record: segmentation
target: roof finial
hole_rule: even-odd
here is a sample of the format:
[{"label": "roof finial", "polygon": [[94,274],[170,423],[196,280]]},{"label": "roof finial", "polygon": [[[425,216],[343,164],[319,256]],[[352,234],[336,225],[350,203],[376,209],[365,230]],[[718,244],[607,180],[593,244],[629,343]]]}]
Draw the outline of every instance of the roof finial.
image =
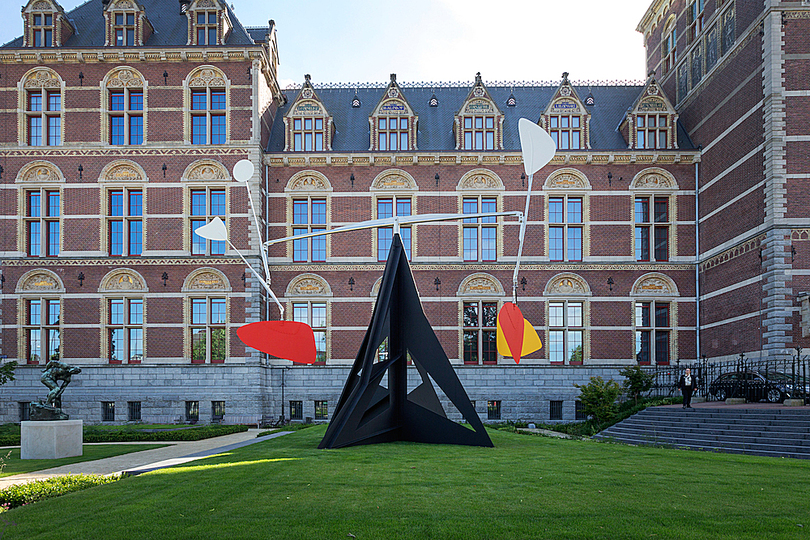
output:
[{"label": "roof finial", "polygon": [[481,73],[477,71],[475,80],[476,84],[481,84],[482,82]]},{"label": "roof finial", "polygon": [[562,77],[562,84],[569,84],[568,78],[569,74],[568,72],[563,72]]},{"label": "roof finial", "polygon": [[311,84],[311,75],[309,74],[305,74],[305,81],[307,84]]},{"label": "roof finial", "polygon": [[391,76],[390,77],[391,83],[396,83],[396,75],[397,74],[393,73],[389,75]]}]

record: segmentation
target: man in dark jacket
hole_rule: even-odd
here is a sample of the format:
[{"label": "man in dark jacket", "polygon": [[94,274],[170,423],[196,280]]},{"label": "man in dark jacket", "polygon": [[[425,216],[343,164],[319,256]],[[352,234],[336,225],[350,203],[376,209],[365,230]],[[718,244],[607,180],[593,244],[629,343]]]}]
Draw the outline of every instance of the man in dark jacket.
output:
[{"label": "man in dark jacket", "polygon": [[691,400],[693,391],[697,385],[696,377],[692,377],[690,368],[686,368],[684,373],[680,378],[678,382],[678,388],[683,392],[683,408],[691,408]]}]

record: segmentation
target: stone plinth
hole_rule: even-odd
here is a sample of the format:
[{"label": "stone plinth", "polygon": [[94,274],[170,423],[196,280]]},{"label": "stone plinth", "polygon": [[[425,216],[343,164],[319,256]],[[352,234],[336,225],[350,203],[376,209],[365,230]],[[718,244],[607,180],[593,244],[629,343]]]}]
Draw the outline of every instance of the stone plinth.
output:
[{"label": "stone plinth", "polygon": [[82,455],[83,427],[83,420],[64,420],[60,421],[22,421],[21,426],[21,459],[55,459]]},{"label": "stone plinth", "polygon": [[743,405],[746,403],[746,399],[741,397],[739,398],[728,398],[725,400],[725,404],[730,405]]},{"label": "stone plinth", "polygon": [[805,404],[804,399],[799,399],[794,398],[790,399],[785,399],[784,401],[784,405],[787,406],[791,407],[802,406]]}]

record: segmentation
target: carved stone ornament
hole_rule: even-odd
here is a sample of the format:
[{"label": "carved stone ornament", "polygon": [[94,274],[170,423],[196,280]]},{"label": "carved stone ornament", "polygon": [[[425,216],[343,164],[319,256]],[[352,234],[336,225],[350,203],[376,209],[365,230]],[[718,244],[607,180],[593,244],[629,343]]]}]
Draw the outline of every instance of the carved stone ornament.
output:
[{"label": "carved stone ornament", "polygon": [[221,163],[208,160],[201,160],[201,161],[191,165],[183,177],[189,180],[198,180],[202,181],[219,180],[228,180],[229,176],[227,171]]},{"label": "carved stone ornament", "polygon": [[638,189],[671,189],[676,188],[672,180],[660,173],[648,173],[638,178],[634,183],[632,187]]},{"label": "carved stone ornament", "polygon": [[387,94],[389,98],[395,98],[399,96],[399,92],[396,87],[391,87],[390,89],[389,87]]},{"label": "carved stone ornament", "polygon": [[321,106],[316,101],[301,101],[296,103],[289,116],[326,116],[325,112]]},{"label": "carved stone ornament", "polygon": [[129,0],[117,0],[119,1],[115,3],[114,9],[135,9],[135,5]]},{"label": "carved stone ornament", "polygon": [[554,189],[586,189],[590,187],[582,178],[570,173],[563,173],[561,174],[557,174],[548,180],[545,188]]},{"label": "carved stone ornament", "polygon": [[33,10],[44,11],[49,11],[53,10],[53,5],[52,7],[50,3],[43,0],[34,3],[31,9]]},{"label": "carved stone ornament", "polygon": [[477,274],[469,277],[461,283],[458,292],[458,296],[481,295],[485,295],[490,296],[503,294],[503,289],[498,281],[494,277],[487,274]]},{"label": "carved stone ornament", "polygon": [[663,99],[656,97],[647,97],[640,102],[638,106],[638,111],[643,113],[650,112],[668,112],[667,106]]},{"label": "carved stone ornament", "polygon": [[129,69],[121,69],[111,74],[107,82],[107,87],[112,88],[132,87],[139,88],[144,86],[144,82],[139,73]]},{"label": "carved stone ornament", "polygon": [[127,163],[121,163],[123,164],[116,165],[108,169],[104,175],[104,180],[111,181],[142,181],[143,177],[140,171],[135,167]]},{"label": "carved stone ornament", "polygon": [[570,96],[572,92],[570,87],[568,86],[562,86],[560,89],[560,95],[566,97]]},{"label": "carved stone ornament", "polygon": [[35,182],[39,183],[54,182],[59,182],[63,181],[63,177],[54,164],[42,161],[38,161],[29,164],[20,171],[19,180],[26,182]]},{"label": "carved stone ornament", "polygon": [[292,288],[294,293],[300,295],[310,295],[321,296],[324,290],[324,284],[319,280],[312,278],[305,278],[296,282]]},{"label": "carved stone ornament", "polygon": [[312,89],[310,88],[304,88],[301,93],[301,97],[305,99],[310,99],[313,97],[314,93]]},{"label": "carved stone ornament", "polygon": [[476,86],[473,90],[473,95],[476,97],[482,97],[485,95],[485,91],[483,87],[480,86]]},{"label": "carved stone ornament", "polygon": [[398,172],[390,172],[388,173],[383,173],[375,179],[372,185],[372,189],[391,190],[409,190],[416,189],[415,181],[408,175]]},{"label": "carved stone ornament", "polygon": [[653,84],[651,84],[648,88],[647,92],[649,95],[656,96],[659,94],[659,90],[657,85]]},{"label": "carved stone ornament", "polygon": [[226,83],[224,76],[219,72],[209,68],[205,68],[200,70],[193,75],[188,83],[190,87],[224,87]]},{"label": "carved stone ornament", "polygon": [[657,277],[648,277],[640,281],[635,288],[634,292],[639,295],[656,295],[671,296],[673,292],[669,282],[663,278]]},{"label": "carved stone ornament", "polygon": [[313,175],[303,175],[292,180],[288,189],[291,191],[327,191],[330,187],[323,179]]},{"label": "carved stone ornament", "polygon": [[20,287],[20,291],[57,291],[63,288],[56,278],[44,272],[34,272],[25,278]]},{"label": "carved stone ornament", "polygon": [[219,8],[220,6],[211,0],[199,0],[196,5],[194,9],[203,8]]},{"label": "carved stone ornament", "polygon": [[[465,105],[463,113],[466,114],[492,114],[496,112],[492,104],[488,101],[484,99],[472,99]],[[480,95],[475,97],[481,97]],[[483,89],[480,90],[483,92]]]},{"label": "carved stone ornament", "polygon": [[463,178],[459,185],[460,189],[480,190],[497,189],[503,188],[503,184],[497,179],[487,173],[476,173]]},{"label": "carved stone ornament", "polygon": [[197,290],[220,290],[227,289],[227,286],[221,277],[213,272],[200,272],[191,278],[186,289]]},{"label": "carved stone ornament", "polygon": [[139,290],[145,289],[144,285],[140,277],[130,272],[123,271],[114,274],[106,278],[104,289],[116,291]]},{"label": "carved stone ornament", "polygon": [[574,295],[575,294],[580,295],[588,293],[588,288],[578,277],[572,276],[563,276],[554,278],[549,287],[548,292],[551,294]]},{"label": "carved stone ornament", "polygon": [[36,88],[61,88],[61,82],[58,76],[53,72],[46,69],[40,69],[28,75],[23,85],[25,89]]}]

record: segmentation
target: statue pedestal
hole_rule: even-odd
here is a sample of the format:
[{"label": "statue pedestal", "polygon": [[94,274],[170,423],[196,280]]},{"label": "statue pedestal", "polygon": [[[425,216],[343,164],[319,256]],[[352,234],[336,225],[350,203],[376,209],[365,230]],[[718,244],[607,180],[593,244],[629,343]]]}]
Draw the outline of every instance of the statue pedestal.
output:
[{"label": "statue pedestal", "polygon": [[82,455],[83,429],[83,420],[63,420],[61,421],[22,421],[21,426],[21,459],[55,459]]}]

